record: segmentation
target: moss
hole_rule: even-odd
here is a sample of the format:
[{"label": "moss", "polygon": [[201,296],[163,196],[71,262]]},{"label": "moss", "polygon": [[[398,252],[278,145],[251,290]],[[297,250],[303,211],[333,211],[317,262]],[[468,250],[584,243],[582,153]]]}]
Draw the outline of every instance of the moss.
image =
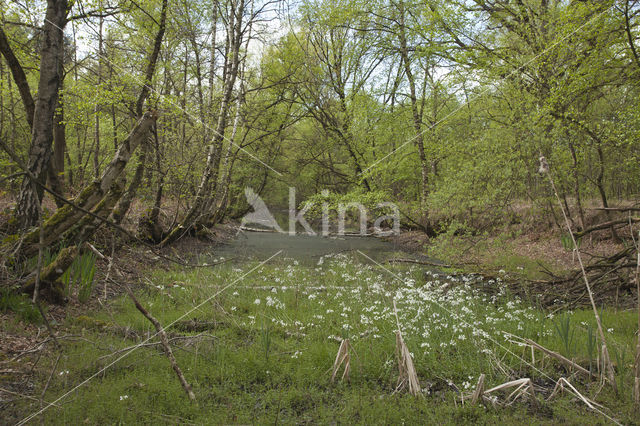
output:
[{"label": "moss", "polygon": [[71,320],[72,324],[76,325],[83,328],[90,330],[101,330],[109,326],[107,322],[97,319],[85,315],[81,315]]},{"label": "moss", "polygon": [[18,241],[19,239],[19,235],[17,234],[12,234],[7,236],[2,240],[2,244],[11,244]]}]

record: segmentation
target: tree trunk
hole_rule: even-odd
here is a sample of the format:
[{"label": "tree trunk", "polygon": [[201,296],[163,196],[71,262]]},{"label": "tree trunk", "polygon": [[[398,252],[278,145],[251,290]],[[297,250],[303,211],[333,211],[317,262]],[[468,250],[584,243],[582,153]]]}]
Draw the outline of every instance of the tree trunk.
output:
[{"label": "tree trunk", "polygon": [[0,27],[0,52],[5,58],[10,69],[15,83],[18,88],[25,110],[27,121],[29,125],[32,129],[33,124],[35,105],[26,76],[23,69],[14,53],[4,32],[2,27]]},{"label": "tree trunk", "polygon": [[117,224],[120,224],[126,215],[129,209],[141,182],[142,182],[145,168],[147,151],[147,147],[144,145],[138,155],[138,163],[133,178],[130,183],[129,186],[123,196],[118,202],[117,206],[113,210],[111,219]]},{"label": "tree trunk", "polygon": [[[74,204],[88,210],[93,209],[104,197],[116,179],[120,176],[136,148],[147,138],[150,128],[156,123],[157,115],[150,113],[145,113],[126,139],[121,143],[118,151],[103,173],[102,178],[93,182],[84,188],[74,200]],[[66,205],[59,209],[48,219],[42,225],[45,237],[43,242],[44,246],[48,246],[59,239],[62,234],[71,228],[86,214],[70,205]],[[39,229],[35,229],[25,236],[22,245],[20,255],[25,256],[30,256],[38,250],[39,238]]]},{"label": "tree trunk", "polygon": [[228,20],[227,39],[228,47],[225,68],[224,89],[213,140],[208,148],[206,166],[192,206],[187,213],[183,221],[170,232],[161,243],[163,247],[173,242],[190,230],[204,212],[203,207],[207,205],[209,199],[215,191],[221,157],[222,144],[227,123],[232,95],[240,64],[239,52],[243,34],[242,27],[242,20],[244,8],[244,0],[239,0],[239,4],[231,3],[235,6],[231,8]]},{"label": "tree trunk", "polygon": [[416,133],[415,140],[415,144],[418,150],[421,170],[421,185],[420,202],[425,220],[428,216],[426,203],[428,191],[429,165],[427,161],[424,146],[424,140],[422,128],[422,114],[418,107],[418,102],[416,92],[415,78],[414,78],[408,53],[408,49],[406,37],[406,31],[404,17],[405,14],[403,1],[399,2],[399,34],[400,52],[402,61],[409,85],[411,106],[414,129]]},{"label": "tree trunk", "polygon": [[[64,102],[63,97],[64,75],[63,63],[59,62],[61,79],[57,103],[57,107],[54,114],[53,133],[54,140],[53,145],[53,154],[49,168],[48,178],[50,186],[54,192],[62,195],[64,192],[64,173],[65,169],[64,162],[64,158],[66,147],[66,128],[64,122]],[[62,207],[64,203],[56,197],[55,202],[58,208]]]},{"label": "tree trunk", "polygon": [[166,28],[166,23],[168,0],[163,0],[159,25],[159,29],[154,42],[154,47],[148,62],[144,78],[144,84],[137,101],[135,110],[138,118],[142,116],[144,103],[151,91],[151,85],[153,78],[164,35]]},{"label": "tree trunk", "polygon": [[38,219],[38,213],[42,198],[52,150],[53,132],[53,119],[56,107],[60,83],[62,78],[59,65],[62,60],[63,29],[67,21],[67,0],[48,0],[47,5],[46,17],[43,29],[43,43],[40,66],[40,77],[33,119],[32,139],[29,153],[28,170],[37,181],[38,185],[32,185],[30,178],[25,177],[17,202],[15,212],[20,226],[25,229],[35,225]]}]

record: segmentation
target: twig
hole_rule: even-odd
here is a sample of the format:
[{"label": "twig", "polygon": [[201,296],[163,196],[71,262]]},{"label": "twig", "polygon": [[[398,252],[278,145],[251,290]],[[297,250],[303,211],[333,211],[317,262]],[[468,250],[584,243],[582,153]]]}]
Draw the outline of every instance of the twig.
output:
[{"label": "twig", "polygon": [[[3,392],[12,395],[32,400],[37,402],[41,402],[40,401],[39,399],[32,396],[15,392],[2,388],[0,388],[0,392]],[[60,408],[60,405],[53,403],[51,403],[47,402],[48,405],[54,406]]]},{"label": "twig", "polygon": [[52,378],[55,372],[60,359],[63,352],[59,352],[57,357],[50,374],[44,387],[42,393],[41,392],[39,403],[40,401],[40,409],[42,409],[46,392],[47,391]]},{"label": "twig", "polygon": [[90,249],[90,251],[91,251],[99,257],[99,258],[104,260],[106,257],[91,244],[87,242],[85,242],[86,247]]},{"label": "twig", "polygon": [[444,264],[436,262],[431,261],[411,259],[405,258],[393,258],[395,259],[390,259],[389,258],[388,263],[412,263],[416,264],[432,266],[444,268],[448,268],[452,267],[452,265]]},{"label": "twig", "polygon": [[196,397],[192,390],[190,385],[186,380],[174,356],[168,341],[167,335],[164,329],[157,319],[150,314],[138,301],[129,287],[125,284],[125,289],[137,308],[154,326],[159,336],[165,352],[170,363],[181,383],[181,384],[191,401],[195,401]]}]

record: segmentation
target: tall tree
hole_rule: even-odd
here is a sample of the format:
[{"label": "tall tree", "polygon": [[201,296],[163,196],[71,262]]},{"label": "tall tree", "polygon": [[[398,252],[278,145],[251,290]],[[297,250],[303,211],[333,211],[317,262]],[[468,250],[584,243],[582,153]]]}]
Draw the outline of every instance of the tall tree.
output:
[{"label": "tall tree", "polygon": [[60,64],[63,60],[63,32],[67,22],[68,6],[67,0],[48,0],[45,19],[43,24],[39,82],[33,117],[32,137],[29,152],[28,170],[35,180],[34,183],[29,176],[24,178],[15,211],[20,227],[25,229],[36,224],[39,216],[39,211],[44,192],[44,188],[52,151],[53,133],[53,119],[57,105],[59,88],[62,78]]}]

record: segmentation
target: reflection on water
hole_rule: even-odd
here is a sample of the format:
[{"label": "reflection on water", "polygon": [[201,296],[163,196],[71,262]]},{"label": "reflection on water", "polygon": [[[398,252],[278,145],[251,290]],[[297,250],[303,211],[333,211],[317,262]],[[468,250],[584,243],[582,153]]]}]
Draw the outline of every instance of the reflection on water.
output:
[{"label": "reflection on water", "polygon": [[279,257],[292,258],[306,264],[317,263],[320,257],[328,254],[360,250],[368,256],[379,261],[389,258],[393,254],[402,250],[394,244],[374,237],[349,236],[339,237],[332,237],[312,236],[301,234],[292,236],[284,233],[250,232],[241,232],[232,242],[216,247],[214,253],[216,257],[222,256],[226,258],[234,257],[238,260],[261,260],[266,259],[280,250],[284,250]]}]

